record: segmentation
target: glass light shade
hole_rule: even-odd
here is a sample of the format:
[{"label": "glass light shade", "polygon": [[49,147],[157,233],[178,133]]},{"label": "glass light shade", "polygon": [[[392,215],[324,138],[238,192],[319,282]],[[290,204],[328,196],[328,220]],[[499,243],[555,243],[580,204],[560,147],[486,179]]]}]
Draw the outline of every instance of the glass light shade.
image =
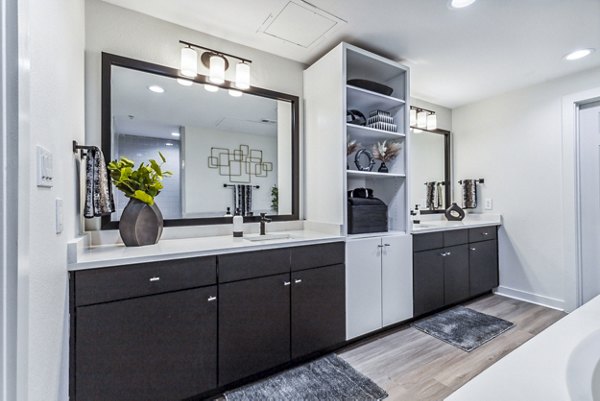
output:
[{"label": "glass light shade", "polygon": [[214,85],[209,84],[205,84],[204,86],[205,90],[209,91],[210,92],[217,92],[219,89],[220,88]]},{"label": "glass light shade", "polygon": [[191,86],[193,83],[194,82],[186,79],[178,78],[177,79],[177,83],[178,83],[183,86]]},{"label": "glass light shade", "polygon": [[210,57],[209,70],[209,80],[216,84],[220,84],[224,83],[225,79],[225,59],[221,56],[217,55],[213,55]]},{"label": "glass light shade", "polygon": [[412,109],[411,107],[410,112],[410,121],[409,125],[411,126],[415,126],[417,123],[417,113],[416,109]]},{"label": "glass light shade", "polygon": [[243,62],[241,62],[236,65],[236,73],[235,86],[240,89],[250,89],[250,65]]},{"label": "glass light shade", "polygon": [[450,5],[453,8],[462,8],[467,7],[474,3],[477,0],[451,0]]},{"label": "glass light shade", "polygon": [[240,97],[242,96],[242,92],[238,90],[233,89],[229,89],[229,95],[233,96],[234,97]]},{"label": "glass light shade", "polygon": [[417,121],[416,126],[419,128],[425,129],[427,126],[427,115],[428,115],[427,111],[419,111],[417,114]]},{"label": "glass light shade", "polygon": [[426,119],[426,126],[427,130],[436,130],[437,128],[437,117],[435,113],[432,113],[428,115]]},{"label": "glass light shade", "polygon": [[198,57],[197,52],[193,49],[189,47],[181,48],[181,64],[180,68],[181,74],[188,77],[195,78],[198,72]]}]

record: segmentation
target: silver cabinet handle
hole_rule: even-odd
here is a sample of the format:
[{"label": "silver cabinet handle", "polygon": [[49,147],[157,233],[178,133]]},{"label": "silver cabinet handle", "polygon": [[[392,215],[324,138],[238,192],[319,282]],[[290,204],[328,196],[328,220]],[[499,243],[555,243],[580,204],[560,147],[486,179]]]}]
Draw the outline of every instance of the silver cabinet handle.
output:
[{"label": "silver cabinet handle", "polygon": [[451,252],[447,252],[446,255],[446,256],[450,256],[451,254]]},{"label": "silver cabinet handle", "polygon": [[472,246],[471,251],[476,251],[476,249],[477,248],[473,247]]},{"label": "silver cabinet handle", "polygon": [[490,234],[487,232],[483,232],[482,234],[483,236],[487,236]]},{"label": "silver cabinet handle", "polygon": [[211,302],[216,300],[218,298],[215,296],[209,296],[208,298],[208,302]]},{"label": "silver cabinet handle", "polygon": [[152,277],[148,280],[151,282],[155,282],[160,281],[160,277],[156,276]]},{"label": "silver cabinet handle", "polygon": [[384,244],[385,248],[386,247],[392,246],[389,244]]},{"label": "silver cabinet handle", "polygon": [[288,286],[292,283],[289,281],[284,281],[283,285],[286,286]]},{"label": "silver cabinet handle", "polygon": [[448,255],[447,254],[446,252],[442,252],[441,254],[440,252],[440,256],[444,257]]},{"label": "silver cabinet handle", "polygon": [[298,284],[302,282],[302,279],[295,279],[294,282],[296,284]]}]

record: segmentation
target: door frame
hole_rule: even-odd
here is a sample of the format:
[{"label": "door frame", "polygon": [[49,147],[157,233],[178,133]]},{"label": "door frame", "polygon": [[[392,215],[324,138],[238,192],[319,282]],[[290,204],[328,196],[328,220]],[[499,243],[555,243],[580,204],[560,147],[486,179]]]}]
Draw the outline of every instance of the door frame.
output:
[{"label": "door frame", "polygon": [[582,305],[581,221],[580,192],[580,164],[579,145],[580,133],[579,114],[581,106],[600,101],[600,87],[564,96],[562,100],[562,181],[563,215],[564,231],[563,235],[565,276],[565,311],[570,312]]}]

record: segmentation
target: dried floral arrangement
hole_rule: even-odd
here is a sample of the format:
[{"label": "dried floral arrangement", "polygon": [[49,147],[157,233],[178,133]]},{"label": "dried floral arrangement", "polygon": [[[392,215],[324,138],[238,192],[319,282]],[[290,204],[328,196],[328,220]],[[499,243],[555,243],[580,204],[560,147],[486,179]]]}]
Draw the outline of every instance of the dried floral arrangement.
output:
[{"label": "dried floral arrangement", "polygon": [[375,145],[373,145],[373,157],[378,160],[384,163],[387,163],[394,159],[399,153],[401,149],[401,144],[398,142],[389,142],[385,139],[383,142],[379,142]]},{"label": "dried floral arrangement", "polygon": [[351,155],[353,153],[358,149],[360,145],[356,140],[351,140],[348,136],[347,141],[347,156]]}]

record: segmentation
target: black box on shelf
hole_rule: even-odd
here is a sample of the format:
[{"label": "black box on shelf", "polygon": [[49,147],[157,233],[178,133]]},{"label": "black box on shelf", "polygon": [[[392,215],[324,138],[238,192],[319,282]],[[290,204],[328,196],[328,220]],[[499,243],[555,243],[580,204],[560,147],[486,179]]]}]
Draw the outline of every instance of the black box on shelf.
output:
[{"label": "black box on shelf", "polygon": [[377,198],[348,198],[348,234],[355,234],[377,232],[388,232],[388,207],[384,202]]}]

